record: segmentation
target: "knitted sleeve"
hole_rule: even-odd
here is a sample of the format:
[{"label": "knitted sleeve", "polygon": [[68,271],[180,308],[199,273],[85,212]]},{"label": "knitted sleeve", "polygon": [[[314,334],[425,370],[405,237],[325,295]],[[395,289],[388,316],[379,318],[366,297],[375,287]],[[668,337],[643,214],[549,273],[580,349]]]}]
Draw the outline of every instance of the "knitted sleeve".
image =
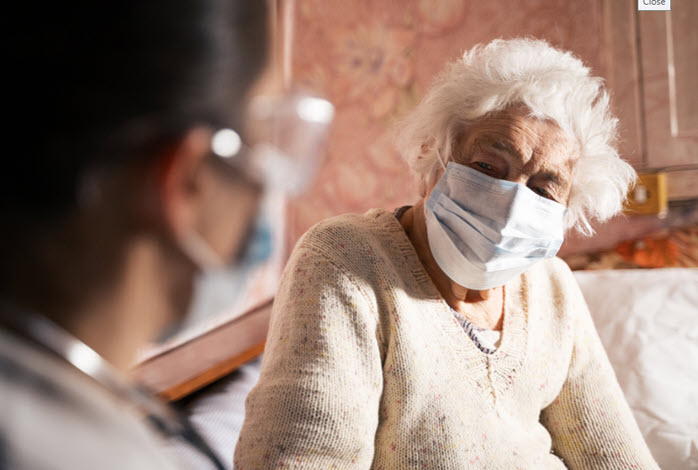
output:
[{"label": "knitted sleeve", "polygon": [[378,324],[374,309],[361,287],[359,276],[354,276],[315,247],[301,243],[294,252],[283,274],[279,291],[274,303],[260,379],[246,400],[246,416],[235,453],[235,469],[242,470],[283,468],[288,469],[370,468],[374,452],[374,439],[378,421],[378,411],[382,385],[382,363],[377,330]]},{"label": "knitted sleeve", "polygon": [[542,411],[541,422],[551,435],[554,453],[559,456],[569,469],[659,469],[642,436],[615,376],[613,369],[594,326],[589,312],[579,287],[568,269],[563,287],[570,298],[568,306],[574,313],[574,344],[567,379],[555,401]]}]

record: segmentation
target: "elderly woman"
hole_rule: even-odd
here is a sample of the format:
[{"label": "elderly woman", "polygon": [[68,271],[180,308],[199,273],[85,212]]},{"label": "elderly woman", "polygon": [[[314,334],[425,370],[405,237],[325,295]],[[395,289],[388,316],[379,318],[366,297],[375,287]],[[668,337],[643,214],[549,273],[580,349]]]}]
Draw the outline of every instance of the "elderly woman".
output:
[{"label": "elderly woman", "polygon": [[616,120],[610,116],[608,95],[579,59],[538,40],[516,39],[473,48],[441,74],[420,105],[404,121],[398,140],[404,157],[419,178],[421,196],[413,206],[389,212],[375,208],[363,215],[343,215],[316,225],[299,241],[286,269],[274,307],[260,381],[248,398],[245,422],[236,451],[236,468],[243,470],[278,468],[450,469],[657,468],[626,403],[575,280],[564,263],[554,257],[569,227],[590,233],[589,220],[605,220],[619,211],[635,172],[613,150]]}]

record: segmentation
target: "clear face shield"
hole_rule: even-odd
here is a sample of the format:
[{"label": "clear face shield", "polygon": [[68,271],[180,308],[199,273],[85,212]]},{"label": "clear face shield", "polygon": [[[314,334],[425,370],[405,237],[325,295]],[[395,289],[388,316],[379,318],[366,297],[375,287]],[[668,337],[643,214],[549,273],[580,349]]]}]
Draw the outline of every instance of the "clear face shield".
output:
[{"label": "clear face shield", "polygon": [[[278,253],[282,248],[284,214],[279,209],[285,198],[298,196],[306,190],[313,180],[324,157],[330,127],[334,114],[334,108],[330,101],[304,93],[295,92],[286,94],[258,96],[251,101],[247,118],[246,136],[251,144],[246,143],[237,131],[226,128],[217,130],[211,137],[211,150],[216,159],[228,166],[238,175],[260,187],[263,192],[246,237],[235,257],[225,260],[203,235],[195,232],[188,233],[180,239],[180,245],[189,258],[198,266],[200,273],[195,280],[194,293],[187,316],[161,337],[160,343],[175,340],[179,342],[195,336],[220,319],[222,313],[240,308],[246,293],[255,275],[270,257],[279,258]],[[235,223],[222,217],[217,222],[225,233],[225,224]],[[230,201],[231,210],[235,210],[235,201]],[[224,214],[227,209],[218,207],[218,212]]]},{"label": "clear face shield", "polygon": [[297,92],[292,94],[271,96],[260,96],[253,99],[250,105],[249,120],[249,132],[257,143],[252,146],[245,145],[237,132],[231,129],[221,129],[214,134],[212,140],[212,149],[215,154],[230,164],[243,171],[247,176],[260,183],[266,188],[293,196],[301,194],[310,184],[322,159],[325,149],[330,125],[334,115],[334,107],[328,100]]}]

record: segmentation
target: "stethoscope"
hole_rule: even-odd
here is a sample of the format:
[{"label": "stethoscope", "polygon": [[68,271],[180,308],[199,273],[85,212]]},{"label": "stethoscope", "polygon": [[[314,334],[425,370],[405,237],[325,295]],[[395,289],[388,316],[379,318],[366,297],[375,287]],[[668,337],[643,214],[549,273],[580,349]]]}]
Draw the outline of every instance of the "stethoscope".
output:
[{"label": "stethoscope", "polygon": [[227,470],[227,468],[201,435],[194,428],[186,417],[165,403],[155,398],[147,391],[127,382],[116,369],[91,348],[42,315],[0,300],[0,320],[14,331],[64,360],[99,384],[116,397],[137,409],[156,430],[166,438],[180,438],[209,459],[216,470]]}]

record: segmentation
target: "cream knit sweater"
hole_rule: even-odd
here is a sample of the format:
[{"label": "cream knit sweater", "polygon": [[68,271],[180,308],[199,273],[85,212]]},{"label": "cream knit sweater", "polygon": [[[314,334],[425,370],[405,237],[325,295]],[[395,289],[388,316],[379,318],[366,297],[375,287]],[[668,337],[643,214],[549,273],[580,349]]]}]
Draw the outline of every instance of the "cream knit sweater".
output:
[{"label": "cream knit sweater", "polygon": [[480,351],[463,331],[428,276],[398,221],[387,211],[372,210],[363,215],[343,215],[318,224],[299,241],[286,268],[274,306],[260,380],[246,401],[246,417],[235,454],[236,470],[284,468],[341,469],[639,469],[658,468],[640,434],[599,339],[578,286],[566,265],[557,258],[540,263],[505,285],[504,329],[500,347],[491,356]]}]

